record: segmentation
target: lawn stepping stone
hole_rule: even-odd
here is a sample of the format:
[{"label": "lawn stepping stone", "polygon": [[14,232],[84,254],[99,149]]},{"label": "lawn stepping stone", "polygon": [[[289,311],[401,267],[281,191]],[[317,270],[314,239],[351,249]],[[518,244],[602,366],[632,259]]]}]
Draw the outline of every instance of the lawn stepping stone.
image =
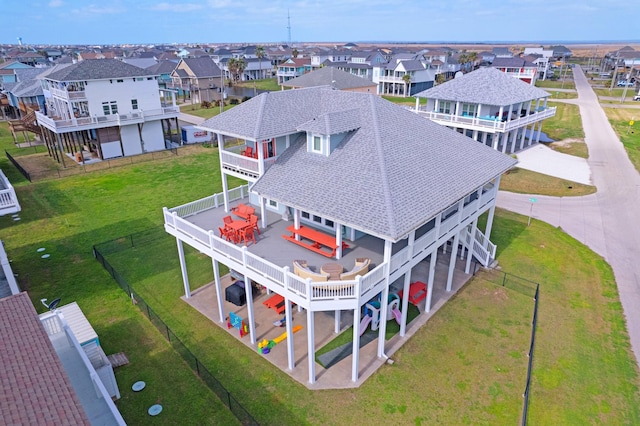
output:
[{"label": "lawn stepping stone", "polygon": [[159,414],[162,410],[162,406],[159,404],[154,404],[156,405],[152,405],[148,410],[148,414],[151,416],[155,416]]},{"label": "lawn stepping stone", "polygon": [[138,392],[144,389],[146,385],[147,384],[143,381],[138,381],[133,384],[132,389],[134,392]]},{"label": "lawn stepping stone", "polygon": [[37,251],[38,252],[42,252],[46,250],[45,248],[41,247],[42,248],[38,248]]},{"label": "lawn stepping stone", "polygon": [[47,254],[42,255],[41,258],[45,259],[50,257],[50,254],[47,253]]}]

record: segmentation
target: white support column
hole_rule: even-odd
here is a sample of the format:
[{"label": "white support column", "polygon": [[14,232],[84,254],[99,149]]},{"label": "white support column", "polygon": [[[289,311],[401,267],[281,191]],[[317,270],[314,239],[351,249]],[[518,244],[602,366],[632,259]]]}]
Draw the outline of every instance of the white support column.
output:
[{"label": "white support column", "polygon": [[542,122],[539,122],[539,127],[538,131],[536,135],[536,144],[539,143],[542,127]]},{"label": "white support column", "polygon": [[[352,358],[352,381],[357,383],[359,374],[359,360],[360,338],[360,307],[354,308],[353,317],[353,335]],[[359,286],[356,287],[359,289]]]},{"label": "white support column", "polygon": [[488,133],[484,131],[482,133],[482,144],[486,146],[487,138]]},{"label": "white support column", "polygon": [[416,103],[415,107],[416,113],[420,110],[419,109],[420,98],[416,96]]},{"label": "white support column", "polygon": [[515,151],[515,146],[517,138],[517,129],[515,129],[510,132],[512,135],[511,148],[510,153],[514,153]]},{"label": "white support column", "polygon": [[478,133],[479,135],[478,130],[473,130],[472,137],[474,140],[479,141],[478,135]]},{"label": "white support column", "polygon": [[473,257],[473,245],[475,238],[475,232],[477,228],[477,216],[472,223],[471,230],[471,240],[469,243],[466,263],[465,268],[465,274],[469,274],[470,269],[471,261]]},{"label": "white support column", "polygon": [[341,315],[341,310],[335,310],[334,313],[334,331],[337,335],[340,331]]},{"label": "white support column", "polygon": [[255,344],[257,339],[255,329],[255,321],[253,305],[253,297],[252,290],[251,281],[249,277],[245,275],[244,277],[245,287],[246,302],[247,306],[248,318],[250,338],[251,344]]},{"label": "white support column", "polygon": [[437,260],[437,256],[438,246],[432,251],[430,259],[428,277],[427,292],[427,296],[425,302],[425,312],[430,312],[431,308],[431,304],[433,291],[433,287],[435,274],[435,269]]},{"label": "white support column", "polygon": [[504,134],[503,132],[502,143],[501,153],[506,153],[506,148],[508,143],[510,132],[505,132]]},{"label": "white support column", "polygon": [[401,337],[404,337],[406,332],[407,314],[408,311],[409,295],[411,276],[411,270],[405,273],[404,278],[402,306],[402,317],[400,327],[400,331],[399,333]]},{"label": "white support column", "polygon": [[459,239],[459,232],[457,232],[454,237],[453,241],[451,254],[450,258],[448,274],[447,278],[446,291],[449,292],[451,291],[453,276],[454,271],[456,262]]},{"label": "white support column", "polygon": [[314,384],[316,379],[315,374],[315,347],[314,312],[307,309],[307,323],[308,345],[308,353],[309,383]]},{"label": "white support column", "polygon": [[[296,208],[293,212],[294,224],[294,229],[298,230],[299,228],[300,230],[300,224],[301,214],[300,210]],[[301,239],[300,238],[299,234],[295,234],[295,239],[299,241]]]},{"label": "white support column", "polygon": [[335,223],[336,227],[336,231],[335,234],[337,247],[336,254],[336,258],[337,260],[341,259],[342,255],[342,225],[339,223]]},{"label": "white support column", "polygon": [[214,279],[216,290],[216,294],[219,313],[220,323],[225,323],[225,316],[223,299],[219,269],[219,263],[214,259],[212,259],[213,270],[214,274]]},{"label": "white support column", "polygon": [[259,199],[261,215],[261,228],[264,229],[267,227],[267,217],[266,200],[264,197],[260,197]]},{"label": "white support column", "polygon": [[526,138],[527,129],[528,125],[525,125],[522,129],[522,133],[520,139],[519,150],[522,150],[524,146],[525,136]]},{"label": "white support column", "polygon": [[191,295],[190,288],[186,263],[182,241],[180,239],[176,239],[177,243],[178,252],[183,281],[185,292],[185,297],[190,299]]},{"label": "white support column", "polygon": [[383,261],[386,265],[385,270],[385,284],[382,293],[380,303],[380,320],[378,334],[379,332],[378,341],[378,357],[386,357],[384,350],[386,339],[386,328],[388,311],[389,281],[389,268],[392,252],[392,241],[385,240],[384,252],[383,257]]},{"label": "white support column", "polygon": [[499,142],[501,134],[502,133],[493,133],[492,136],[493,149],[497,151],[499,146]]},{"label": "white support column", "polygon": [[508,111],[507,116],[506,122],[511,121],[511,117],[513,109],[513,104],[510,104],[509,107]]},{"label": "white support column", "polygon": [[292,312],[290,300],[287,298],[285,298],[285,324],[287,335],[287,347],[288,365],[288,369],[292,371],[295,367],[294,348],[294,336],[292,322]]}]

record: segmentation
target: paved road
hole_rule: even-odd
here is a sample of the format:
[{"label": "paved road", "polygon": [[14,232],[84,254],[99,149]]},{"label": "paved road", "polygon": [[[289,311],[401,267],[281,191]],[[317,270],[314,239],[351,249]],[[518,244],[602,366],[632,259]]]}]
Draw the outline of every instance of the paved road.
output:
[{"label": "paved road", "polygon": [[[568,197],[561,198],[537,196],[538,201],[533,208],[533,217],[561,227],[564,231],[591,248],[606,259],[613,269],[626,319],[632,347],[637,361],[640,361],[640,216],[640,176],[631,163],[621,143],[609,123],[595,95],[580,67],[574,67],[574,76],[579,98],[571,101],[579,106],[585,134],[585,140],[589,149],[589,163],[594,184],[599,189],[596,194],[578,198]],[[528,216],[531,206],[528,195],[500,192],[498,198],[497,205]]]}]

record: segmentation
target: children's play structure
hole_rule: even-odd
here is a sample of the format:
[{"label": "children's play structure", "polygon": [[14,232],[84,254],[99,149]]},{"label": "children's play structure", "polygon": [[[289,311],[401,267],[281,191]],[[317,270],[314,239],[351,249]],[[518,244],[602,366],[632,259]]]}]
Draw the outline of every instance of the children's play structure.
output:
[{"label": "children's play structure", "polygon": [[[258,343],[258,351],[264,354],[268,354],[274,346],[283,341],[288,337],[286,332],[271,340],[264,339]],[[292,332],[295,333],[304,328],[300,325],[293,326]]]},{"label": "children's play structure", "polygon": [[[360,326],[360,335],[363,335],[370,323],[372,332],[378,329],[380,321],[380,300],[375,300],[365,304],[364,316],[361,321]],[[393,293],[388,296],[387,316],[386,321],[394,319],[401,325],[401,311],[399,310],[400,298],[397,294]]]},{"label": "children's play structure", "polygon": [[248,333],[248,325],[244,322],[243,318],[232,312],[230,312],[227,321],[227,325],[228,329],[233,328],[239,329],[240,337],[242,337]]}]

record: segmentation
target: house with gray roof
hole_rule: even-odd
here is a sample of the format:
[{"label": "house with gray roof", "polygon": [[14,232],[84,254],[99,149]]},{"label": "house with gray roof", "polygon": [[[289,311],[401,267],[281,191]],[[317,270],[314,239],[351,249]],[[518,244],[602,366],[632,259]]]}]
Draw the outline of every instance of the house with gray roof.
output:
[{"label": "house with gray roof", "polygon": [[424,60],[419,59],[421,55],[411,54],[397,54],[387,63],[374,65],[373,72],[373,82],[378,85],[378,95],[386,95],[408,97],[434,86],[436,71]]},{"label": "house with gray roof", "polygon": [[175,103],[174,93],[160,89],[158,85],[157,74],[115,59],[86,59],[74,64],[57,65],[45,71],[38,77],[45,100],[45,107],[35,113],[42,137],[51,155],[59,162],[74,161],[80,163],[101,161],[106,159],[134,155],[167,149],[166,140],[173,119],[176,127],[179,110]]},{"label": "house with gray roof", "polygon": [[[547,106],[548,92],[524,82],[495,68],[488,67],[479,69],[416,94],[415,112],[435,122],[453,129],[497,150],[512,153],[523,148],[539,141],[543,120],[555,115],[556,108]],[[421,98],[426,98],[426,104],[419,104]]]},{"label": "house with gray roof", "polygon": [[[515,165],[516,160],[373,94],[336,90],[327,86],[264,93],[196,126],[215,134],[219,146],[223,192],[184,205],[163,209],[166,231],[176,238],[187,304],[201,296],[202,292],[191,292],[183,245],[188,244],[212,259],[214,283],[206,290],[215,295],[215,308],[206,303],[214,321],[226,327],[228,320],[249,335],[244,340],[256,352],[262,339],[276,337],[269,321],[255,321],[266,305],[285,315],[286,341],[276,349],[288,355],[269,359],[284,371],[310,388],[359,385],[382,364],[391,350],[385,338],[386,320],[396,320],[400,326],[399,339],[406,342],[411,326],[407,320],[409,298],[423,314],[443,304],[469,275],[472,258],[487,266],[495,255],[495,246],[490,241],[496,197],[501,175]],[[352,354],[344,362],[346,368],[329,370],[315,362],[316,347],[352,325],[353,329]],[[360,348],[361,334],[370,327],[378,348],[364,355]],[[241,281],[223,290],[230,282],[220,274],[220,264],[226,265]],[[392,306],[382,303],[370,315],[361,309],[377,300],[396,300]],[[487,227],[478,228],[478,217],[488,211]],[[230,188],[231,178],[242,180],[242,185]],[[268,289],[270,294],[253,292],[255,287]],[[329,327],[316,326],[315,321],[329,321]],[[420,287],[422,297],[411,298]]]},{"label": "house with gray roof", "polygon": [[328,86],[339,90],[365,92],[366,93],[376,93],[377,85],[367,79],[353,75],[349,73],[333,67],[327,66],[284,82],[281,86],[285,87],[296,88],[303,88],[323,86]]},{"label": "house with gray roof", "polygon": [[490,66],[503,72],[512,77],[517,78],[533,86],[538,76],[538,66],[534,63],[524,58],[518,57],[506,58],[496,57]]},{"label": "house with gray roof", "polygon": [[222,86],[223,73],[220,67],[208,56],[192,58],[183,58],[176,66],[171,75],[173,82],[167,85],[168,88],[176,89],[181,93],[188,93],[194,103],[198,103],[202,101],[212,101],[218,88]]}]

